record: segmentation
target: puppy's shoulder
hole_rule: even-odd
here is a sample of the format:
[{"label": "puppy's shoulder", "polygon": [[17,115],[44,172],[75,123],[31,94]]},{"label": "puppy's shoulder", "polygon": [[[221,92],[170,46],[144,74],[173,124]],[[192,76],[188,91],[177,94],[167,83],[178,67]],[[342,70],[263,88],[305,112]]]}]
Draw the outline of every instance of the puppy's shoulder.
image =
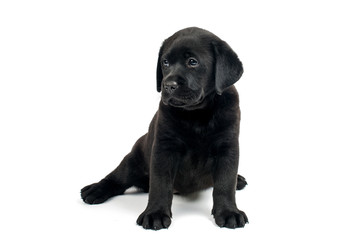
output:
[{"label": "puppy's shoulder", "polygon": [[239,96],[238,92],[234,86],[231,86],[224,91],[220,97],[219,95],[219,103],[221,108],[225,107],[226,108],[230,108],[230,107],[234,108],[238,108],[239,106]]}]

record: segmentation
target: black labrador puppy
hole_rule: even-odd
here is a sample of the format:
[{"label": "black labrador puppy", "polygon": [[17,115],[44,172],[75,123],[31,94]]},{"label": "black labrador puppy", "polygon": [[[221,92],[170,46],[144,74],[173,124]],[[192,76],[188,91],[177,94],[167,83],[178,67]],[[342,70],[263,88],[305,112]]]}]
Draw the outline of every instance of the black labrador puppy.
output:
[{"label": "black labrador puppy", "polygon": [[158,110],[150,124],[148,133],[138,139],[131,152],[127,155],[116,169],[99,182],[84,187],[81,191],[82,199],[89,204],[99,204],[114,196],[122,194],[129,188],[134,186],[150,193],[147,209],[138,218],[137,223],[147,229],[152,229],[156,230],[169,227],[171,223],[171,209],[173,193],[188,194],[213,186],[213,207],[212,211],[217,225],[221,227],[234,228],[243,227],[248,221],[247,216],[237,208],[235,196],[236,189],[243,189],[247,183],[244,178],[237,174],[239,157],[239,146],[238,142],[240,118],[239,101],[237,91],[233,85],[241,76],[243,72],[242,64],[235,53],[228,44],[210,32],[196,27],[181,30],[165,40],[159,52],[157,67],[157,91],[163,93]]}]

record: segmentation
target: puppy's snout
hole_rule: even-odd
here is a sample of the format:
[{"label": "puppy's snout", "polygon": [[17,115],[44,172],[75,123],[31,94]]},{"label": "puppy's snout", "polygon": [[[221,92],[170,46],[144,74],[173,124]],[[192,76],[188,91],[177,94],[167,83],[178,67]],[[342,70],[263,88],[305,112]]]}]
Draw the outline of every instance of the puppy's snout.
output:
[{"label": "puppy's snout", "polygon": [[175,81],[167,81],[164,83],[164,87],[165,91],[169,93],[170,94],[172,94],[178,87],[178,83]]}]

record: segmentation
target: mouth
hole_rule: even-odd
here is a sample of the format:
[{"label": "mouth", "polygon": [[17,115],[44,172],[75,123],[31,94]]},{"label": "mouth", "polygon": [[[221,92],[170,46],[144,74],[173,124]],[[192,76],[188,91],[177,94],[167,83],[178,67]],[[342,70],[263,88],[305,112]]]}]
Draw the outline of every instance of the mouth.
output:
[{"label": "mouth", "polygon": [[184,98],[169,97],[171,98],[165,99],[163,97],[163,102],[165,105],[169,105],[173,107],[181,108],[185,108],[187,109],[196,107],[202,103],[204,99],[204,92],[202,91],[198,97],[196,101],[186,97]]}]

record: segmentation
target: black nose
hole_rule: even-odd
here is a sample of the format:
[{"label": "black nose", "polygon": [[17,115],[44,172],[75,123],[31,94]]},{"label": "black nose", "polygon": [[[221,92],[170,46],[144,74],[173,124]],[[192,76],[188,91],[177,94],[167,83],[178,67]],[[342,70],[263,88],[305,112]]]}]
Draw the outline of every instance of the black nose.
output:
[{"label": "black nose", "polygon": [[164,88],[166,91],[167,92],[170,94],[172,94],[178,87],[178,83],[175,81],[168,81],[164,83]]}]

